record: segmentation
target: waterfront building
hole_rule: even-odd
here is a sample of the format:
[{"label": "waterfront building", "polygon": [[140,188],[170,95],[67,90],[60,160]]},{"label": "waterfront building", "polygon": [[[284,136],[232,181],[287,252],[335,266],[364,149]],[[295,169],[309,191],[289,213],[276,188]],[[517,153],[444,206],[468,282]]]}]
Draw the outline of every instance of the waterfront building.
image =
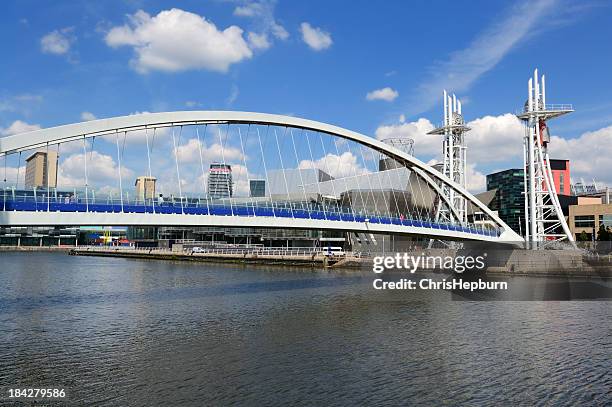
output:
[{"label": "waterfront building", "polygon": [[219,163],[210,164],[208,179],[208,194],[210,198],[215,199],[229,198],[233,196],[233,187],[232,170],[231,165]]},{"label": "waterfront building", "polygon": [[521,233],[525,217],[524,196],[524,169],[509,169],[486,175],[487,191],[495,191],[495,195],[488,204],[489,208],[497,212],[501,219],[505,222],[517,233]]},{"label": "waterfront building", "polygon": [[57,178],[58,156],[56,151],[39,151],[34,153],[26,159],[26,163],[25,186],[29,188],[35,187],[38,188],[55,188],[57,185]]},{"label": "waterfront building", "polygon": [[76,245],[79,240],[79,228],[67,226],[40,226],[34,227],[14,226],[8,227],[0,227],[0,246],[16,246],[20,247],[29,246],[35,246],[39,247]]},{"label": "waterfront building", "polygon": [[571,195],[571,186],[570,167],[569,160],[555,159],[550,159],[550,166],[554,184],[556,191],[558,195]]},{"label": "waterfront building", "polygon": [[256,198],[265,197],[266,195],[266,183],[265,179],[253,179],[249,180],[249,197]]},{"label": "waterfront building", "polygon": [[135,183],[137,201],[142,201],[154,199],[155,195],[156,185],[156,178],[148,176],[137,176]]},{"label": "waterfront building", "polygon": [[600,198],[602,204],[608,204],[612,203],[612,188],[606,186],[602,186],[598,185],[594,180],[592,184],[588,184],[581,180],[571,185],[572,194],[576,196],[583,197],[593,197]]},{"label": "waterfront building", "polygon": [[268,192],[272,195],[281,195],[289,193],[302,193],[305,191],[318,191],[319,184],[324,182],[333,180],[334,178],[326,172],[316,168],[295,168],[291,169],[281,169],[268,171]]},{"label": "waterfront building", "polygon": [[[601,204],[600,198],[589,198],[579,197],[579,201],[577,205],[569,205],[569,227],[576,240],[582,240],[578,237],[584,232],[589,241],[597,239],[597,234],[601,226],[612,228],[612,204]],[[596,203],[598,199],[600,202]]]}]

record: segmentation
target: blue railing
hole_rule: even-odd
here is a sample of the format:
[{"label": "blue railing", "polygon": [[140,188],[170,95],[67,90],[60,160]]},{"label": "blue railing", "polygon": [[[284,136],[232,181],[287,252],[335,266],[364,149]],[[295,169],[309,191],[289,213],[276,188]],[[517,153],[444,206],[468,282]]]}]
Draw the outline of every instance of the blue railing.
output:
[{"label": "blue railing", "polygon": [[107,198],[94,201],[86,199],[67,196],[57,198],[53,197],[15,196],[9,192],[1,195],[0,209],[4,211],[37,211],[70,212],[120,213],[151,214],[170,214],[263,217],[274,217],[353,222],[368,222],[372,224],[385,224],[445,230],[496,237],[500,235],[499,230],[454,224],[435,222],[428,220],[420,220],[402,217],[393,217],[387,215],[356,213],[340,206],[324,206],[319,204],[307,203],[280,202],[271,206],[270,202],[236,203],[216,203],[211,200],[183,200],[183,202],[128,201]]}]

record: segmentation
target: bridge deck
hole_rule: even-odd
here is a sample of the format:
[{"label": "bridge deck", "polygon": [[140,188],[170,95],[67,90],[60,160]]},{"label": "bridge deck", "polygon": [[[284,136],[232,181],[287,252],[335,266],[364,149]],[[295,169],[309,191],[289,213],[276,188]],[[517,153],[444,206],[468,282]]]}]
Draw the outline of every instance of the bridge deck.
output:
[{"label": "bridge deck", "polygon": [[[232,205],[184,206],[168,203],[162,205],[128,204],[113,203],[107,204],[99,203],[67,202],[47,202],[29,201],[23,202],[7,200],[2,203],[2,211],[7,212],[54,212],[67,213],[148,214],[163,216],[168,214],[189,215],[197,216],[202,215],[243,217],[287,218],[320,220],[336,222],[353,222],[388,225],[392,225],[441,230],[493,237],[499,236],[499,231],[490,229],[481,229],[468,226],[386,216],[359,214],[321,210],[269,207],[262,207],[243,205]],[[338,223],[338,229],[343,229],[342,225]]]}]

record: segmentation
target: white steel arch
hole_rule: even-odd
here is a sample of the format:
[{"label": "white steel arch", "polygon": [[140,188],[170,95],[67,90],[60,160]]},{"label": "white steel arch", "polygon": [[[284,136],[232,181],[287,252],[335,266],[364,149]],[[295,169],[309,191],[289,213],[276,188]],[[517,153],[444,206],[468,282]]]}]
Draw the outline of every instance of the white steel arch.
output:
[{"label": "white steel arch", "polygon": [[[513,242],[524,240],[504,223],[498,216],[463,187],[416,158],[394,147],[362,134],[336,126],[311,120],[281,115],[251,112],[227,111],[176,111],[174,112],[146,113],[84,122],[37,130],[0,139],[0,157],[10,154],[54,144],[111,134],[164,127],[206,124],[252,124],[285,126],[325,133],[359,143],[382,153],[414,170],[444,199],[437,182],[448,186],[488,216],[502,232],[496,239],[487,238],[483,240],[493,240]],[[459,234],[451,237],[464,238],[460,232],[453,232],[445,235]],[[19,215],[12,213],[13,221],[18,222]],[[127,219],[121,219],[120,224],[124,224]],[[121,214],[112,214],[119,219]],[[395,233],[407,233],[399,230]],[[73,219],[66,219],[67,223]],[[325,229],[324,225],[318,225]]]}]

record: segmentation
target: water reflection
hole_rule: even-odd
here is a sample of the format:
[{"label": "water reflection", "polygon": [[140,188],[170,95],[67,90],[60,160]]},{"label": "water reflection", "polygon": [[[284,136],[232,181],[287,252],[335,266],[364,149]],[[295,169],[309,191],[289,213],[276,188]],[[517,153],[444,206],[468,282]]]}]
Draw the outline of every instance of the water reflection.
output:
[{"label": "water reflection", "polygon": [[314,272],[287,269],[156,262],[116,259],[71,257],[55,254],[27,254],[2,254],[0,277],[0,384],[27,386],[58,383],[70,387],[73,404],[124,405],[226,405],[234,403],[263,405],[394,404],[524,404],[604,404],[612,381],[609,374],[609,340],[610,301],[449,301],[454,295],[373,291],[371,274]]}]

